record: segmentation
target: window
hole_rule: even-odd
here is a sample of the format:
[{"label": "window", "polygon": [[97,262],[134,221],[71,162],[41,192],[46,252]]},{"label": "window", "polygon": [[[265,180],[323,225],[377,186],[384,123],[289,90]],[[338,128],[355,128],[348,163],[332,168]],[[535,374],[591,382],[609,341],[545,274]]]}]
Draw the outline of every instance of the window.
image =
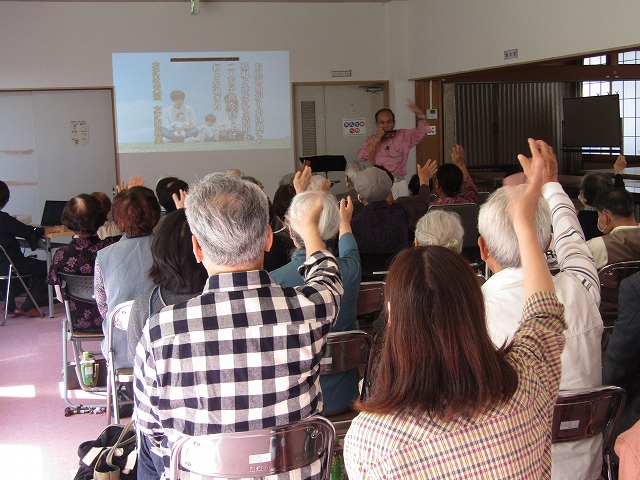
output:
[{"label": "window", "polygon": [[[640,155],[640,81],[625,80],[623,81],[596,81],[582,82],[582,96],[589,96],[618,94],[620,98],[620,110],[623,121],[623,138],[622,155]],[[631,51],[618,54],[618,64],[640,64],[640,51]],[[601,65],[606,64],[606,55],[584,58],[584,65]],[[599,149],[587,149],[596,154]]]}]

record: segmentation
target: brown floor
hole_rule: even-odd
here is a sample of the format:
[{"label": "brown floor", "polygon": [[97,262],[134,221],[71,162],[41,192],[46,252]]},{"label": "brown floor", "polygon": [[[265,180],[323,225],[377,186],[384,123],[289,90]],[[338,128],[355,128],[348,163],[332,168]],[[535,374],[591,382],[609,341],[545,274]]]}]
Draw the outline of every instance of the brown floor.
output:
[{"label": "brown floor", "polygon": [[[105,415],[84,414],[65,417],[64,413],[66,405],[61,395],[62,373],[62,341],[61,320],[64,310],[62,305],[56,304],[54,318],[49,318],[47,308],[43,308],[46,316],[42,318],[9,315],[6,324],[0,328],[0,479],[38,480],[71,480],[78,468],[77,448],[82,442],[96,438],[108,423]],[[90,404],[92,399],[82,398],[77,403]],[[22,387],[17,393],[7,387]]]}]

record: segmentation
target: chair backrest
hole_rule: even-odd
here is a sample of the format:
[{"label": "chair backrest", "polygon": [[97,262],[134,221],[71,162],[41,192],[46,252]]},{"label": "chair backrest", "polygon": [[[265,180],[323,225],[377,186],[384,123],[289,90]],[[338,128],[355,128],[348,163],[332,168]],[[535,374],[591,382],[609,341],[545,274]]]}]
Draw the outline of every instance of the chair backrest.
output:
[{"label": "chair backrest", "polygon": [[107,339],[108,349],[111,355],[113,348],[113,330],[118,329],[127,332],[131,308],[134,302],[132,299],[118,304],[112,312],[110,312]]},{"label": "chair backrest", "polygon": [[476,202],[479,208],[483,203],[485,203],[489,196],[490,196],[490,192],[482,191],[484,192],[478,192],[478,196]]},{"label": "chair backrest", "polygon": [[374,346],[374,341],[373,337],[364,331],[354,330],[355,331],[332,332],[328,335],[325,353],[320,366],[320,375],[333,374],[348,371],[359,367],[360,374],[363,379],[363,387],[359,397],[363,400],[366,394],[366,388],[373,362]]},{"label": "chair backrest", "polygon": [[613,386],[604,386],[591,389],[560,391],[554,409],[552,428],[552,443],[558,443],[576,441],[592,437],[601,433],[603,434],[603,450],[607,448],[611,440],[611,435],[618,423],[625,403],[626,394],[622,388]]},{"label": "chair backrest", "polygon": [[379,274],[373,275],[373,272],[387,272],[392,261],[398,252],[386,252],[372,253],[360,252],[362,274],[362,278],[365,279],[377,280],[384,276],[384,274]]},{"label": "chair backrest", "polygon": [[58,275],[60,280],[60,288],[64,300],[70,299],[90,303],[94,303],[96,302],[94,294],[94,275],[85,275],[64,273],[60,272]]},{"label": "chair backrest", "polygon": [[335,430],[331,422],[319,415],[286,425],[254,431],[215,434],[202,436],[184,436],[177,440],[172,447],[170,464],[171,480],[178,480],[181,476],[181,470],[212,477],[235,478],[252,478],[288,472],[321,461],[326,480],[330,479],[330,466],[333,453]]},{"label": "chair backrest", "polygon": [[434,205],[429,207],[429,210],[440,209],[457,213],[461,218],[464,231],[463,244],[463,249],[471,247],[478,248],[478,214],[479,210],[477,205],[473,203],[464,203],[462,204],[452,204]]},{"label": "chair backrest", "polygon": [[368,282],[361,282],[357,298],[356,313],[357,316],[365,315],[379,311],[383,307],[384,291],[384,287],[385,283],[382,281],[372,281]]},{"label": "chair backrest", "polygon": [[613,263],[602,268],[598,273],[600,282],[601,292],[601,297],[600,310],[605,326],[612,326],[615,322],[618,312],[618,296],[620,283],[626,278],[640,271],[640,261],[627,261],[625,262]]}]

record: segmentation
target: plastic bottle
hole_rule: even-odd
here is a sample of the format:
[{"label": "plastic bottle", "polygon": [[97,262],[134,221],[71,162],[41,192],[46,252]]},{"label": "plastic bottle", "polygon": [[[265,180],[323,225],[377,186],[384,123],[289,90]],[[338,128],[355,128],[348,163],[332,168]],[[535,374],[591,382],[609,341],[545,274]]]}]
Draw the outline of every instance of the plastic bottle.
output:
[{"label": "plastic bottle", "polygon": [[344,470],[343,457],[338,452],[338,448],[340,448],[338,437],[336,436],[335,442],[334,451],[331,463],[331,480],[345,480]]},{"label": "plastic bottle", "polygon": [[82,381],[85,386],[90,387],[95,387],[97,379],[95,375],[95,359],[90,353],[85,351],[81,360],[80,365],[82,377]]}]

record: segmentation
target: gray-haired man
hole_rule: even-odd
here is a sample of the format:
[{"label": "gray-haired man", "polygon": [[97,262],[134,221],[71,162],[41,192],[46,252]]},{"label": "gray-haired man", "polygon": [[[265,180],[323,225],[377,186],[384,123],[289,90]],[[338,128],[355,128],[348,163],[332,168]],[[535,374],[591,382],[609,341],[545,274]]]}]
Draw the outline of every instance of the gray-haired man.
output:
[{"label": "gray-haired man", "polygon": [[[272,232],[269,226],[267,197],[257,186],[230,175],[212,174],[190,186],[185,207],[189,224],[193,234],[194,254],[210,275],[202,295],[183,303],[168,307],[149,319],[137,348],[134,369],[138,428],[151,440],[153,452],[163,456],[166,474],[172,444],[181,436],[255,430],[289,423],[322,411],[322,396],[319,385],[319,366],[326,337],[335,321],[342,293],[342,283],[335,258],[327,251],[318,231],[318,221],[322,207],[319,203],[296,226],[307,247],[307,258],[301,270],[306,282],[301,287],[289,288],[276,286],[262,268],[264,253],[271,246]],[[320,478],[320,463],[316,462],[300,471],[301,478]],[[308,168],[298,176],[311,174]]]}]

